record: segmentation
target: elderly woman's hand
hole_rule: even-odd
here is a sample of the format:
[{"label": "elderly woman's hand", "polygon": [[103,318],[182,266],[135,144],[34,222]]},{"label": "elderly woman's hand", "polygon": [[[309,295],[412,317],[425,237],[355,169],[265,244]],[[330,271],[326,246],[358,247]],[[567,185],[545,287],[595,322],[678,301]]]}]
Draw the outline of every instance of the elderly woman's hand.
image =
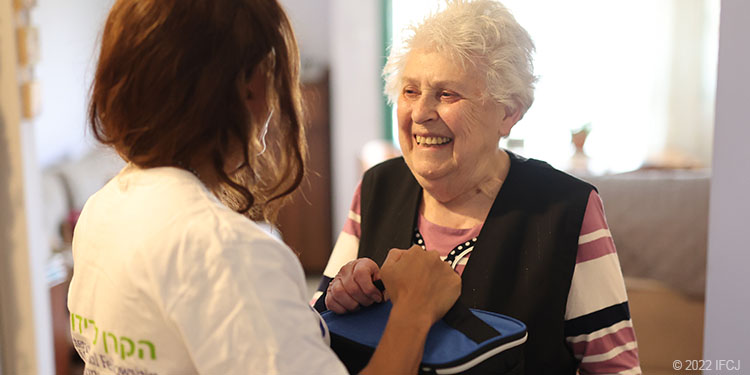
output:
[{"label": "elderly woman's hand", "polygon": [[447,263],[441,260],[439,254],[435,251],[423,251],[420,246],[415,245],[409,250],[392,249],[385,261],[380,273],[384,284],[395,309],[406,312],[416,318],[422,316],[429,321],[430,325],[444,316],[459,297],[461,290],[461,278]]},{"label": "elderly woman's hand", "polygon": [[325,300],[326,306],[328,309],[336,313],[341,314],[358,310],[360,306],[368,306],[376,302],[382,302],[384,298],[383,293],[382,294],[372,282],[379,279],[379,268],[375,262],[368,258],[361,258],[352,261],[343,266],[333,280],[329,284]]}]

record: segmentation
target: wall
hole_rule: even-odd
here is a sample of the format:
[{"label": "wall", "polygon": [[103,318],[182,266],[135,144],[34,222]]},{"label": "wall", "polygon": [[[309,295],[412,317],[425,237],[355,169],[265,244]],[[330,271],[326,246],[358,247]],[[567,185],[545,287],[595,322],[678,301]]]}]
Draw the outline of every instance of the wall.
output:
[{"label": "wall", "polygon": [[40,234],[41,222],[41,196],[39,188],[40,177],[34,152],[34,125],[20,120],[19,88],[17,80],[15,31],[11,0],[0,0],[0,99],[0,191],[0,311],[0,323],[2,355],[2,372],[9,374],[52,374],[54,370],[48,290],[45,279],[44,266],[49,250],[40,239],[45,237]]},{"label": "wall", "polygon": [[[340,66],[349,66],[345,71],[335,73],[332,79],[339,82],[360,81],[360,77],[369,75],[370,79],[350,87],[375,99],[373,109],[363,111],[370,114],[369,125],[375,128],[370,136],[368,128],[359,140],[360,134],[335,123],[354,117],[364,104],[346,94],[339,97],[349,107],[332,116],[334,148],[343,148],[333,155],[334,160],[345,155],[349,160],[334,161],[332,167],[335,172],[340,164],[347,173],[337,174],[334,191],[341,191],[341,196],[334,195],[335,206],[341,206],[335,213],[334,233],[342,227],[348,204],[358,177],[355,163],[356,153],[363,142],[379,135],[380,115],[374,114],[381,99],[372,93],[380,92],[377,61],[380,45],[379,16],[361,18],[361,14],[378,14],[380,1],[370,0],[362,4],[336,0],[333,8],[330,0],[280,0],[293,24],[301,51],[303,67],[303,79],[316,80],[331,64],[331,60],[338,56]],[[99,35],[112,0],[70,0],[64,1],[40,0],[32,16],[35,24],[40,25],[41,60],[36,70],[36,75],[42,84],[42,112],[35,122],[36,157],[42,167],[67,158],[76,158],[90,150],[93,141],[85,134],[87,94],[93,72]],[[337,55],[332,55],[332,44],[337,45]],[[369,8],[374,13],[361,13]],[[357,52],[350,44],[363,50]],[[330,22],[336,17],[340,17],[335,23]],[[368,58],[374,62],[363,63]],[[344,141],[350,136],[351,142]]]},{"label": "wall", "polygon": [[[108,11],[115,0],[39,0],[32,17],[35,24],[40,25],[41,60],[35,72],[42,85],[42,112],[35,122],[36,132],[37,158],[42,168],[63,159],[74,159],[91,150],[93,142],[86,132],[87,94],[95,68],[100,33]],[[329,0],[281,0],[295,28],[307,74],[318,74],[320,69],[328,65],[330,52],[328,36]]]},{"label": "wall", "polygon": [[298,42],[303,61],[303,65],[312,63],[316,65],[320,65],[327,66],[330,61],[330,45],[329,36],[330,14],[330,0],[279,0],[282,4],[293,25]]},{"label": "wall", "polygon": [[331,149],[333,234],[335,239],[343,226],[355,188],[361,177],[358,155],[366,142],[383,137],[383,100],[380,73],[383,61],[382,40],[382,0],[326,0],[322,1],[296,0],[281,0],[295,28],[303,61],[303,75],[316,74],[315,69],[328,66],[330,70],[331,98]]},{"label": "wall", "polygon": [[[22,122],[20,118],[13,23],[12,0],[0,0],[0,30],[2,102],[0,109],[0,213],[0,290],[0,373],[15,374],[54,374],[48,292],[44,267],[49,252],[41,222],[43,207],[40,191],[40,168],[67,158],[76,158],[90,150],[93,143],[85,133],[87,93],[94,70],[100,31],[113,0],[39,0],[31,16],[33,25],[39,26],[41,59],[34,72],[42,87],[42,113],[32,122]],[[282,0],[295,26],[307,72],[329,64],[329,1]]]},{"label": "wall", "polygon": [[94,73],[98,38],[113,0],[39,0],[32,16],[33,23],[39,26],[40,36],[40,60],[35,73],[42,86],[42,113],[34,120],[36,131],[37,159],[42,167],[64,158],[75,158],[90,150],[94,142],[85,134],[87,97],[89,86]]},{"label": "wall", "polygon": [[331,40],[332,144],[333,198],[333,228],[336,237],[343,226],[353,194],[361,175],[358,159],[360,150],[367,141],[383,137],[383,100],[380,75],[383,58],[381,28],[382,17],[381,0],[331,0],[331,21],[330,32]]},{"label": "wall", "polygon": [[750,100],[750,51],[747,47],[747,37],[750,33],[750,2],[743,0],[723,0],[721,6],[719,56],[713,165],[709,219],[708,263],[704,357],[708,360],[741,360],[745,370],[750,366],[750,326],[747,317],[750,310],[750,274],[746,271],[750,263],[750,247],[747,240],[748,213],[750,209],[750,168],[748,164],[750,153],[747,143],[750,138],[750,115],[747,110],[747,104]]},{"label": "wall", "polygon": [[716,72],[718,45],[719,11],[720,5],[719,0],[704,0],[694,1],[672,0],[671,5],[673,13],[671,29],[670,52],[671,61],[667,72],[669,84],[666,122],[667,126],[664,145],[667,149],[680,152],[694,158],[703,165],[709,166],[712,158],[714,107],[716,88]]},{"label": "wall", "polygon": [[[327,66],[331,66],[332,118],[333,222],[333,230],[336,235],[343,225],[353,191],[360,177],[357,159],[359,151],[365,142],[380,137],[382,132],[382,102],[379,72],[382,60],[381,41],[381,2],[377,0],[350,1],[342,0],[281,0],[295,28],[305,66],[303,74],[316,74]],[[40,0],[33,16],[34,22],[40,26],[41,58],[36,74],[42,85],[42,112],[35,124],[36,129],[37,159],[42,167],[64,158],[75,158],[90,150],[92,142],[84,133],[85,126],[86,96],[92,73],[97,39],[105,17],[112,0],[72,0],[66,1]]]}]

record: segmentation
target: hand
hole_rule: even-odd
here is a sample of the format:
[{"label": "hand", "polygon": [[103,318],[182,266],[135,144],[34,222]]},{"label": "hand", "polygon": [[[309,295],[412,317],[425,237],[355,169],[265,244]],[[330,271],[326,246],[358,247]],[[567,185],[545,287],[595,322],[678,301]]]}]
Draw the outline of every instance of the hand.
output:
[{"label": "hand", "polygon": [[384,298],[382,293],[374,286],[373,281],[379,279],[379,268],[375,262],[368,258],[361,258],[350,262],[343,266],[335,277],[329,284],[325,300],[326,306],[329,310],[339,314],[356,311],[362,306],[368,306],[376,302],[381,302]]},{"label": "hand", "polygon": [[442,318],[459,297],[461,289],[461,278],[447,263],[441,260],[439,254],[434,251],[424,251],[420,246],[414,245],[409,250],[391,249],[380,271],[380,274],[395,308],[415,315],[426,314],[431,324]]}]

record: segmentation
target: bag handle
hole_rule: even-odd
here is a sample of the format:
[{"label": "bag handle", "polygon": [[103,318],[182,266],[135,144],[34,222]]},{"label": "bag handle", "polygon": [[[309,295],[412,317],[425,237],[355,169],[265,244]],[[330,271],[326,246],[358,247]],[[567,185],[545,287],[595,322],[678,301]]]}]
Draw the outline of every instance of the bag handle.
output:
[{"label": "bag handle", "polygon": [[[477,344],[481,343],[492,338],[502,336],[496,329],[489,325],[472,313],[470,309],[458,299],[455,303],[448,311],[445,315],[442,320],[448,325],[462,333]],[[381,292],[385,292],[385,286],[381,280],[376,280],[372,282]]]}]

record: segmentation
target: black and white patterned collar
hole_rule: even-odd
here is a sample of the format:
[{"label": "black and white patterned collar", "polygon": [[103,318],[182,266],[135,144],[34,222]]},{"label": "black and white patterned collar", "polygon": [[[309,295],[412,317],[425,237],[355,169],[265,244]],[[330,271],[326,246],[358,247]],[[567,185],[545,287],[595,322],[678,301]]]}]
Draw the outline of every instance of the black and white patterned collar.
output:
[{"label": "black and white patterned collar", "polygon": [[[444,261],[449,262],[451,266],[454,270],[459,264],[460,260],[470,253],[472,251],[477,240],[477,236],[467,241],[459,244],[450,251]],[[414,228],[413,243],[420,246],[426,250],[426,248],[423,237],[420,232],[418,228]]]}]

